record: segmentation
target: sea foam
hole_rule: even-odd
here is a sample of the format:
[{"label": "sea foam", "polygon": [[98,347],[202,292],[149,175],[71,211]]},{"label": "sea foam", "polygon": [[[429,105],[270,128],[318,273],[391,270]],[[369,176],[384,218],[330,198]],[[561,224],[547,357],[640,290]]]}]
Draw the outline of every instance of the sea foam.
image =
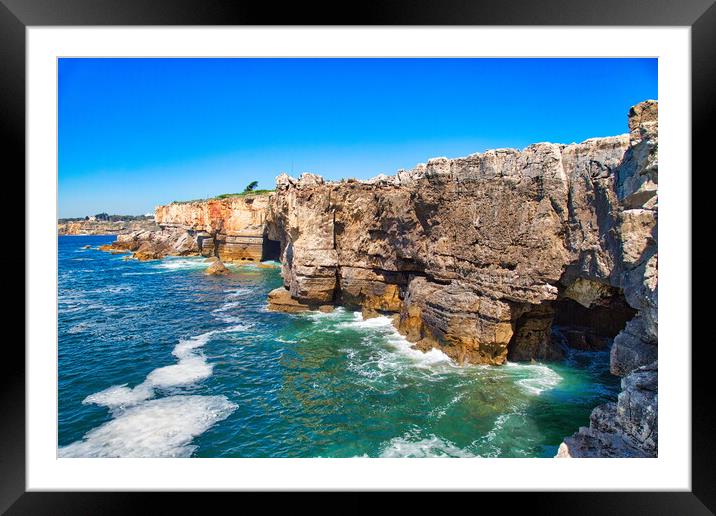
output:
[{"label": "sea foam", "polygon": [[59,448],[58,453],[59,457],[189,457],[196,448],[190,444],[193,438],[203,433],[218,422],[227,418],[237,407],[224,396],[191,396],[177,395],[149,401],[123,411],[108,422],[88,432],[81,441]]},{"label": "sea foam", "polygon": [[384,445],[381,452],[380,457],[385,458],[419,458],[442,457],[475,457],[476,455],[466,450],[459,447],[450,441],[439,437],[432,434],[424,438],[420,438],[411,432],[407,432],[402,436],[393,438]]}]

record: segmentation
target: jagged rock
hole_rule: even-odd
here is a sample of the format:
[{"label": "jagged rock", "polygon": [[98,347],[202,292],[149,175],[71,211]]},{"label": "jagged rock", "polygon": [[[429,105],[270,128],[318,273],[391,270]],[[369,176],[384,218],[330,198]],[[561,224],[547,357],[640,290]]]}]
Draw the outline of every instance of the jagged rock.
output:
[{"label": "jagged rock", "polygon": [[206,256],[216,255],[224,262],[260,261],[263,257],[263,246],[266,217],[270,195],[256,194],[182,203],[175,203],[158,207],[155,212],[156,221],[162,228],[182,231],[182,237],[176,243],[174,253],[179,254],[188,251]]},{"label": "jagged rock", "polygon": [[[561,350],[549,341],[550,316],[527,318],[524,314],[564,295],[590,308],[623,291],[633,308],[652,312],[644,317],[656,324],[655,298],[645,291],[653,286],[655,266],[649,260],[635,264],[636,256],[651,252],[656,221],[653,210],[631,211],[623,215],[620,201],[648,163],[654,181],[653,138],[656,133],[652,125],[641,130],[634,117],[653,125],[656,104],[634,108],[629,129],[641,139],[636,143],[631,135],[592,139],[569,145],[539,143],[522,150],[500,149],[456,159],[434,158],[410,171],[399,171],[392,179],[383,175],[368,181],[327,182],[305,173],[297,181],[281,175],[276,195],[271,200],[267,222],[271,233],[281,238],[283,282],[293,297],[308,305],[334,301],[372,313],[391,312],[401,313],[399,328],[420,347],[437,346],[455,358],[480,363],[503,363],[511,346],[520,358],[561,357]],[[599,335],[585,337],[582,347],[592,349],[605,344]]]},{"label": "jagged rock", "polygon": [[559,360],[564,358],[564,352],[559,343],[552,340],[552,323],[554,315],[554,309],[551,303],[547,302],[528,309],[514,323],[515,330],[511,342],[508,346],[509,358],[514,361],[543,360]]},{"label": "jagged rock", "polygon": [[302,303],[292,297],[289,291],[282,287],[272,290],[268,295],[268,306],[269,310],[291,313],[296,313],[308,311],[311,309],[308,305]]},{"label": "jagged rock", "polygon": [[658,351],[654,341],[650,341],[645,330],[644,317],[638,316],[627,323],[626,327],[617,336],[614,341],[610,354],[610,369],[613,374],[620,376],[625,376],[633,370],[651,363],[656,360]]},{"label": "jagged rock", "polygon": [[165,256],[160,253],[155,251],[145,250],[140,250],[133,253],[132,257],[140,261],[148,261],[161,259]]},{"label": "jagged rock", "polygon": [[622,380],[622,391],[619,395],[617,403],[608,403],[595,408],[590,417],[590,426],[580,428],[578,432],[564,440],[558,451],[557,458],[578,457],[657,457],[658,430],[657,419],[658,408],[657,387],[657,361],[649,365],[636,369]]},{"label": "jagged rock", "polygon": [[507,356],[507,347],[513,335],[513,331],[511,319],[512,315],[509,304],[486,296],[481,296],[470,289],[455,282],[448,285],[440,285],[429,281],[421,276],[410,281],[398,327],[419,349],[428,350],[437,347],[461,364],[465,362],[499,364],[504,362]]},{"label": "jagged rock", "polygon": [[209,267],[205,270],[205,274],[210,275],[224,275],[232,273],[224,264],[221,260],[217,259],[217,260],[213,261]]},{"label": "jagged rock", "polygon": [[562,295],[567,298],[573,299],[586,308],[590,308],[593,304],[602,299],[613,295],[613,288],[606,284],[583,278],[578,278],[573,282],[563,291]]}]

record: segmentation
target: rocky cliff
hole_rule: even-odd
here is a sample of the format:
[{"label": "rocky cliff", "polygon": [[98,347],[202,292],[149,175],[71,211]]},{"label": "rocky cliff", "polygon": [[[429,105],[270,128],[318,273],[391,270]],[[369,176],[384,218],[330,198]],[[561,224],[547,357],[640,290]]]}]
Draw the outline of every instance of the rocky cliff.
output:
[{"label": "rocky cliff", "polygon": [[280,310],[288,301],[311,308],[331,302],[361,309],[367,315],[396,313],[398,329],[420,349],[439,348],[459,362],[502,364],[509,357],[516,360],[559,358],[562,346],[551,336],[554,317],[576,312],[569,304],[607,314],[618,330],[611,353],[611,372],[623,377],[620,402],[595,409],[590,427],[582,429],[561,446],[560,456],[618,455],[647,456],[656,454],[657,262],[658,105],[654,100],[634,106],[628,116],[629,134],[566,145],[546,143],[532,145],[523,150],[500,149],[457,159],[436,158],[414,169],[365,181],[328,182],[309,173],[296,180],[284,174],[278,177],[276,195],[271,199],[267,221],[269,236],[280,240],[284,291],[272,292],[269,305]]},{"label": "rocky cliff", "polygon": [[364,181],[327,182],[312,173],[295,179],[283,174],[277,178],[275,194],[166,205],[155,210],[161,231],[120,236],[114,246],[132,250],[139,259],[155,258],[170,254],[200,254],[230,261],[257,260],[280,254],[284,287],[270,293],[268,308],[293,312],[339,305],[362,310],[365,317],[391,313],[399,330],[420,349],[439,348],[460,363],[502,364],[507,360],[545,360],[562,358],[565,345],[585,349],[601,348],[611,341],[611,372],[622,377],[622,391],[617,402],[595,408],[589,425],[564,441],[558,455],[562,457],[599,456],[654,456],[657,452],[657,323],[658,104],[648,100],[631,108],[628,117],[629,134],[569,144],[538,143],[523,150],[499,149],[456,159],[437,158],[408,171]]},{"label": "rocky cliff", "polygon": [[270,245],[264,245],[264,236],[267,230],[266,218],[270,196],[265,194],[255,195],[248,194],[239,196],[190,202],[177,202],[157,207],[155,211],[155,216],[159,231],[140,231],[126,235],[120,235],[112,247],[134,251],[135,257],[142,259],[155,259],[170,255],[192,255],[215,256],[226,262],[257,261],[272,257],[270,252],[278,253],[277,246],[274,252]]}]

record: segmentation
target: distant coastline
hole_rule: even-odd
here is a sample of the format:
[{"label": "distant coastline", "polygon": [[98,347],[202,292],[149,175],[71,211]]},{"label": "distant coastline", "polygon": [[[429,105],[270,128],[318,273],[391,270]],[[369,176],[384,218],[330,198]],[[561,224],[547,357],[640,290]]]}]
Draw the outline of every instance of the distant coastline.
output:
[{"label": "distant coastline", "polygon": [[100,214],[101,215],[89,217],[70,219],[58,219],[57,227],[58,235],[63,236],[90,235],[115,235],[145,230],[155,230],[157,227],[153,216],[124,216]]}]

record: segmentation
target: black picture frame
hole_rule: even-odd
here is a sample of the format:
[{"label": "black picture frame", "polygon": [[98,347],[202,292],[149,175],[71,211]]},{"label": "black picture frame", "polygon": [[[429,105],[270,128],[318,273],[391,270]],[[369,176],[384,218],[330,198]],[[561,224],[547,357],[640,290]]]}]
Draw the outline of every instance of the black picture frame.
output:
[{"label": "black picture frame", "polygon": [[[400,0],[344,5],[335,2],[332,7],[299,3],[276,6],[269,3],[221,0],[0,0],[0,125],[3,131],[4,179],[17,181],[10,196],[19,205],[12,209],[17,215],[26,212],[24,179],[25,157],[25,28],[32,26],[150,25],[518,25],[691,26],[692,120],[692,168],[707,172],[710,159],[709,128],[716,113],[715,81],[716,73],[716,0],[594,0],[492,1],[444,0],[440,2]],[[478,494],[490,497],[502,504],[527,503],[534,514],[712,514],[716,509],[716,456],[712,442],[715,432],[708,340],[692,348],[692,492],[526,493]],[[25,355],[18,339],[5,339],[5,357],[0,363],[0,512],[11,514],[120,514],[143,512],[151,498],[159,497],[162,504],[180,504],[184,511],[191,509],[192,502],[185,494],[111,493],[25,493]],[[18,302],[21,287],[19,274],[12,274],[15,310],[32,308]],[[24,257],[24,246],[12,245],[13,258],[2,258],[7,270],[17,270],[17,249]],[[699,262],[692,259],[692,266],[698,270]],[[683,351],[691,342],[680,342]]]}]

